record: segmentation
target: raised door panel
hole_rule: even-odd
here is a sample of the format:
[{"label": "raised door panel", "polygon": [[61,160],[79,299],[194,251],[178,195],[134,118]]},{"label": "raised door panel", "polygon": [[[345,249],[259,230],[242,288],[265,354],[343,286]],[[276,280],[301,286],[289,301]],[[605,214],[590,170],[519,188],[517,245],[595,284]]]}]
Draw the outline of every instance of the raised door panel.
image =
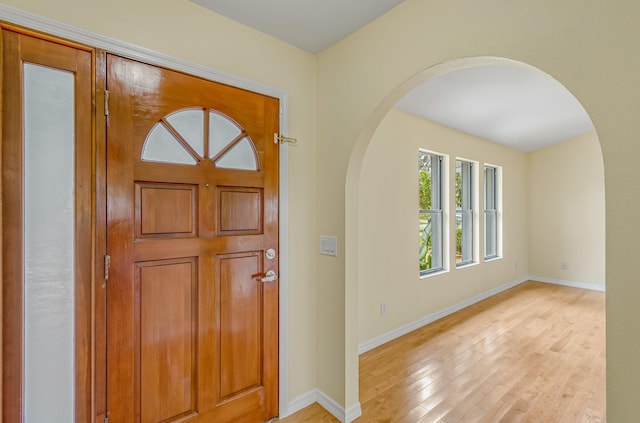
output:
[{"label": "raised door panel", "polygon": [[224,255],[218,257],[220,297],[220,351],[218,355],[220,362],[220,397],[224,400],[261,385],[262,332],[261,328],[262,314],[262,284],[256,278],[262,267],[260,253],[255,253]]},{"label": "raised door panel", "polygon": [[177,261],[142,263],[137,264],[137,277],[139,329],[139,379],[138,384],[140,391],[140,422],[146,423],[169,422],[196,414],[197,386],[197,334],[198,330],[197,317],[197,267],[195,258]]},{"label": "raised door panel", "polygon": [[240,235],[262,234],[263,220],[262,216],[263,204],[263,190],[255,188],[247,188],[219,187],[219,235]]},{"label": "raised door panel", "polygon": [[135,186],[136,194],[136,238],[185,237],[197,236],[196,222],[198,205],[197,198],[197,185],[181,184],[156,184],[137,182]]}]

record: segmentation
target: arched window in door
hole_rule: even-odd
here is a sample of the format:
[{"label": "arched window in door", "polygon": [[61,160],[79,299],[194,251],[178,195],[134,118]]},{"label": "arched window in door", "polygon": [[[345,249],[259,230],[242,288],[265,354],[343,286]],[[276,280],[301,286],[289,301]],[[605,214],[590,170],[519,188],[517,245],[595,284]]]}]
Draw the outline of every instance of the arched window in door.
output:
[{"label": "arched window in door", "polygon": [[141,158],[145,161],[194,165],[206,160],[212,160],[215,167],[221,168],[247,170],[255,171],[259,170],[259,164],[254,144],[251,138],[239,124],[221,112],[211,109],[187,108],[171,113],[157,122],[149,132],[143,146]]}]

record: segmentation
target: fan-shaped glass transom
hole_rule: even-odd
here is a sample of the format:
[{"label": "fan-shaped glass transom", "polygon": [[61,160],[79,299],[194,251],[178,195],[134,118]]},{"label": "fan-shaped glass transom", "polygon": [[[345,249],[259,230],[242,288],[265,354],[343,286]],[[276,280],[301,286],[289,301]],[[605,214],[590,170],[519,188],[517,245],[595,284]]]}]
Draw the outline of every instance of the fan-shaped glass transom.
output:
[{"label": "fan-shaped glass transom", "polygon": [[230,169],[252,170],[256,172],[259,168],[255,146],[250,136],[233,120],[224,114],[214,110],[195,108],[187,108],[172,113],[158,121],[149,132],[142,148],[141,160],[146,161],[178,164],[195,165],[206,160],[212,160],[216,167]]}]

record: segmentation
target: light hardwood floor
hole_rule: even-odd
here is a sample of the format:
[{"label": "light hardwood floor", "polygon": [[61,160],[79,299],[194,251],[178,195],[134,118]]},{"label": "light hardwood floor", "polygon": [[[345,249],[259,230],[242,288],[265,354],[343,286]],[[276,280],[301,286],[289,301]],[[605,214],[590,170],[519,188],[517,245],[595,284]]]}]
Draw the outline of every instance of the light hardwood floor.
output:
[{"label": "light hardwood floor", "polygon": [[[363,414],[357,423],[380,422],[411,423],[415,422],[472,423],[520,422],[553,423],[605,422],[605,293],[534,282],[527,282],[460,311],[368,352],[360,356],[360,398]],[[315,404],[280,421],[284,423],[339,421]]]}]

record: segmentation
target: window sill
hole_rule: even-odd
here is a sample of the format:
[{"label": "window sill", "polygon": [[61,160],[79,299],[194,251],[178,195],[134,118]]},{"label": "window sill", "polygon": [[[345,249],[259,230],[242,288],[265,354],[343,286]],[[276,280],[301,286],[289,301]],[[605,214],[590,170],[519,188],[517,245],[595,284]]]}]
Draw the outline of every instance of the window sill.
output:
[{"label": "window sill", "polygon": [[441,270],[432,272],[424,274],[420,274],[419,277],[420,280],[425,279],[444,274],[449,273],[449,270],[447,269],[443,269]]},{"label": "window sill", "polygon": [[459,265],[456,265],[456,270],[461,269],[462,269],[479,265],[481,263],[479,263],[475,261],[473,262],[467,263]]},{"label": "window sill", "polygon": [[503,258],[502,256],[495,256],[497,257],[485,258],[484,261],[486,263],[499,260]]}]

